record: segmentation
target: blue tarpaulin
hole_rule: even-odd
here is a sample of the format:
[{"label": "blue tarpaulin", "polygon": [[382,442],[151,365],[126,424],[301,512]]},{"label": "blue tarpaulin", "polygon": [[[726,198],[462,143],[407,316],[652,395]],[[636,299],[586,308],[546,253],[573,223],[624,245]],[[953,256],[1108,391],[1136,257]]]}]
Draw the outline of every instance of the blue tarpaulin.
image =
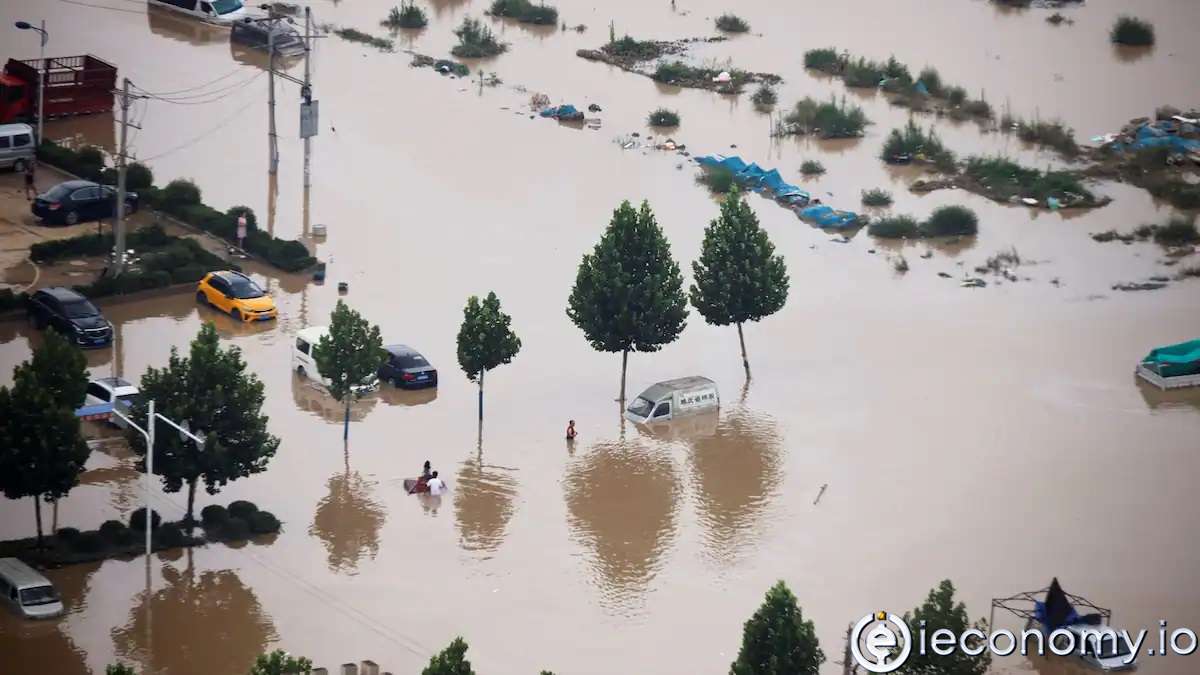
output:
[{"label": "blue tarpaulin", "polygon": [[1137,150],[1160,147],[1167,147],[1171,152],[1184,154],[1192,152],[1200,152],[1200,140],[1183,138],[1175,134],[1181,130],[1181,126],[1185,126],[1169,120],[1163,120],[1144,124],[1136,131],[1134,139],[1131,143],[1114,143],[1113,148],[1118,151],[1122,151],[1127,148]]},{"label": "blue tarpaulin", "polygon": [[568,119],[580,118],[584,115],[572,105],[568,104],[564,104],[559,106],[548,108],[541,111],[540,115],[545,118]]},{"label": "blue tarpaulin", "polygon": [[776,169],[766,170],[754,163],[747,165],[739,156],[706,155],[696,157],[697,163],[706,168],[720,167],[730,171],[738,183],[754,190],[768,189],[779,199],[791,205],[808,203],[809,193],[794,185],[787,183]]},{"label": "blue tarpaulin", "polygon": [[826,205],[814,205],[802,209],[799,214],[802,219],[824,229],[835,229],[855,226],[859,219],[857,214],[851,212],[838,210]]}]

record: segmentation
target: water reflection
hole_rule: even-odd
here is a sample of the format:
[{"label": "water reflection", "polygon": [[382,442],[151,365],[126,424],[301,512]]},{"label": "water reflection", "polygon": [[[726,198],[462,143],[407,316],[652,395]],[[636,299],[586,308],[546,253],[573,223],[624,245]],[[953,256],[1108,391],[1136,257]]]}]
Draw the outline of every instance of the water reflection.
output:
[{"label": "water reflection", "polygon": [[437,387],[413,390],[407,390],[385,384],[382,384],[377,396],[388,405],[411,407],[429,404],[437,399],[438,392]]},{"label": "water reflection", "polygon": [[1156,412],[1185,411],[1191,409],[1200,412],[1200,391],[1195,388],[1185,389],[1163,390],[1143,380],[1135,375],[1135,385],[1139,393],[1146,404],[1151,410]]},{"label": "water reflection", "polygon": [[328,481],[328,494],[318,504],[309,533],[319,538],[325,546],[328,555],[327,564],[333,572],[352,572],[364,554],[374,558],[379,548],[379,533],[386,519],[385,509],[371,494],[377,482],[363,478],[357,471],[351,471],[348,466],[344,473],[334,475]]},{"label": "water reflection", "polygon": [[674,462],[661,448],[635,440],[597,443],[569,465],[564,483],[569,525],[573,536],[590,550],[593,581],[600,589],[602,604],[612,611],[625,614],[635,611],[641,603],[650,583],[664,563],[664,554],[674,539],[677,527],[678,501],[682,491]]},{"label": "water reflection", "polygon": [[[332,424],[343,424],[345,415],[345,405],[333,398],[325,389],[308,378],[293,372],[291,376],[291,388],[293,399],[298,408],[313,414]],[[378,394],[371,394],[365,397],[352,401],[350,408],[350,421],[362,421],[378,402]]]},{"label": "water reflection", "polygon": [[146,17],[151,31],[157,35],[196,46],[201,46],[229,40],[229,29],[220,28],[204,22],[182,17],[173,11],[148,5]]},{"label": "water reflection", "polygon": [[111,631],[117,655],[123,661],[141,663],[141,673],[169,673],[176,675],[246,672],[260,653],[277,638],[274,627],[252,590],[246,586],[232,570],[196,572],[189,563],[182,573],[170,565],[164,565],[162,574],[167,587],[153,593],[149,600],[144,597],[131,609],[128,623]]},{"label": "water reflection", "polygon": [[507,526],[513,515],[517,484],[510,469],[483,464],[482,456],[464,461],[459,471],[454,493],[454,504],[461,545],[464,550],[487,553],[494,552],[503,541]]},{"label": "water reflection", "polygon": [[99,563],[90,563],[44,572],[60,593],[66,608],[66,617],[54,620],[42,621],[24,620],[5,608],[0,611],[0,653],[2,657],[3,672],[24,673],[88,673],[84,651],[77,646],[69,633],[70,616],[82,613],[85,609],[90,580],[99,567]]},{"label": "water reflection", "polygon": [[46,122],[47,136],[68,147],[79,148],[86,145],[95,145],[110,154],[117,152],[116,135],[116,121],[112,112],[101,112],[96,114],[78,115]]}]

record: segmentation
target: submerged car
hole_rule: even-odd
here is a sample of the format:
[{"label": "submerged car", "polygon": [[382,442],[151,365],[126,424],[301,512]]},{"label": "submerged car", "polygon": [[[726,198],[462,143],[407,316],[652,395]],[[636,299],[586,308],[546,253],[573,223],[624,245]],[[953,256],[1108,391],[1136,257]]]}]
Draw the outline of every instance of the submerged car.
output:
[{"label": "submerged car", "polygon": [[[328,335],[329,326],[306,327],[298,332],[291,354],[292,369],[299,375],[319,383],[327,388],[331,385],[330,380],[320,373],[314,353],[316,346],[324,336]],[[364,393],[375,390],[379,384],[378,377],[372,376],[369,381],[359,386],[353,387],[356,393]]]},{"label": "submerged car", "polygon": [[[87,386],[84,406],[111,404],[123,414],[129,416],[133,405],[140,397],[140,391],[135,385],[119,377],[103,377],[92,380]],[[118,417],[114,416],[109,420],[113,425],[123,428],[128,426],[126,422]]]},{"label": "submerged car", "polygon": [[243,321],[272,320],[277,318],[277,309],[272,299],[260,286],[247,276],[239,272],[231,271],[210,272],[197,284],[196,301],[203,305],[209,305],[228,314],[236,320]]},{"label": "submerged car", "polygon": [[29,297],[26,310],[28,319],[39,329],[50,327],[67,337],[73,343],[80,347],[101,347],[109,345],[113,338],[113,330],[111,325],[94,305],[78,292],[64,287],[49,287],[38,290]]},{"label": "submerged car", "polygon": [[[59,184],[36,197],[31,206],[32,213],[46,224],[57,224],[74,225],[79,223],[114,217],[117,191],[114,187],[83,180],[71,180]],[[127,214],[138,211],[139,199],[137,193],[127,191],[125,201]]]},{"label": "submerged car", "polygon": [[35,619],[55,618],[63,614],[64,607],[57,591],[48,579],[18,559],[10,557],[0,559],[0,602],[8,605],[11,610],[26,618]]},{"label": "submerged car", "polygon": [[437,370],[429,363],[425,357],[415,350],[405,345],[392,345],[385,347],[388,357],[378,371],[378,376],[380,380],[392,382],[396,387],[410,389],[437,387]]},{"label": "submerged car", "polygon": [[629,405],[624,414],[625,418],[636,423],[664,422],[687,415],[716,410],[719,406],[719,396],[716,383],[706,377],[692,376],[657,383],[646,389]]}]

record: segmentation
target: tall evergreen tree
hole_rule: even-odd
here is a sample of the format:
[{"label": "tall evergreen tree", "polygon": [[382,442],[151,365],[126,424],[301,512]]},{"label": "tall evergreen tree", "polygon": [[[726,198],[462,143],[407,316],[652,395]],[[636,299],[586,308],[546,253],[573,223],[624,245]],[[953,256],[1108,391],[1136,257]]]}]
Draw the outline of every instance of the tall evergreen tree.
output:
[{"label": "tall evergreen tree", "polygon": [[609,226],[591,254],[584,254],[569,301],[567,313],[595,350],[622,353],[620,400],[624,402],[628,352],[654,352],[678,338],[686,324],[687,308],[679,266],[671,256],[669,244],[646,201],[637,212],[627,200],[616,209]]},{"label": "tall evergreen tree", "polygon": [[[172,427],[155,419],[154,471],[161,476],[166,492],[178,492],[186,485],[188,490],[186,522],[192,523],[196,488],[202,478],[209,495],[217,494],[227,483],[265,470],[281,441],[267,431],[268,416],[261,413],[265,388],[255,374],[248,373],[239,348],[222,349],[214,325],[206,321],[190,346],[189,356],[183,357],[173,348],[166,368],[149,368],[140,381],[142,397],[133,407],[134,420],[146,420],[148,400],[154,400],[157,412],[179,424],[186,423],[194,433],[206,437],[204,447],[181,435]],[[132,448],[143,458],[140,463],[144,469],[146,448],[144,436],[130,432]]]},{"label": "tall evergreen tree", "polygon": [[[961,635],[970,628],[977,628],[986,634],[988,627],[986,621],[982,619],[972,624],[969,619],[964,603],[954,601],[955,588],[950,580],[942,580],[938,586],[931,590],[923,604],[904,616],[904,620],[914,629],[924,620],[926,635],[933,635],[937,630],[948,629],[956,636]],[[931,651],[923,655],[914,649],[898,672],[925,675],[982,675],[987,672],[991,662],[991,653],[986,648],[976,655],[969,655],[958,649],[948,656],[937,655]]]},{"label": "tall evergreen tree", "polygon": [[14,372],[15,381],[12,390],[0,386],[0,417],[4,422],[0,427],[0,491],[9,499],[34,498],[38,548],[43,544],[41,501],[51,502],[65,496],[77,485],[90,451],[80,432],[80,423],[73,410],[57,405],[55,394],[36,378],[34,370],[28,362],[17,367]]},{"label": "tall evergreen tree", "polygon": [[422,675],[476,675],[470,663],[464,655],[468,649],[467,643],[460,637],[456,637],[443,651],[433,656],[428,666],[422,670]]},{"label": "tall evergreen tree", "polygon": [[345,406],[344,429],[344,439],[348,438],[351,402],[363,393],[377,375],[378,370],[386,358],[379,327],[370,323],[357,312],[339,300],[332,314],[328,333],[320,339],[314,347],[313,353],[320,375],[329,381],[328,389],[331,395]]},{"label": "tall evergreen tree", "polygon": [[42,345],[34,351],[32,359],[21,366],[30,369],[40,385],[48,391],[55,401],[55,405],[73,411],[82,405],[85,398],[88,379],[86,358],[79,349],[56,331],[45,331]]},{"label": "tall evergreen tree", "polygon": [[764,603],[744,625],[743,642],[736,661],[731,664],[730,675],[817,675],[825,657],[819,645],[812,622],[805,620],[794,596],[783,581],[779,581],[766,595]]},{"label": "tall evergreen tree", "polygon": [[757,321],[780,310],[786,301],[790,283],[783,258],[774,253],[775,249],[766,232],[760,228],[756,214],[734,189],[722,203],[720,214],[706,229],[700,260],[693,262],[694,282],[690,289],[691,303],[710,324],[721,326],[736,324],[746,376],[750,375],[742,324],[748,321]]},{"label": "tall evergreen tree", "polygon": [[464,309],[464,318],[457,337],[457,355],[460,366],[470,380],[478,383],[479,420],[483,419],[483,404],[484,376],[487,371],[501,365],[510,363],[521,348],[521,341],[510,328],[511,318],[501,310],[500,301],[494,292],[490,292],[481,303],[477,296],[470,296]]},{"label": "tall evergreen tree", "polygon": [[293,657],[283,650],[277,649],[268,654],[262,654],[257,657],[254,665],[247,675],[306,675],[312,672],[312,663],[307,657]]}]

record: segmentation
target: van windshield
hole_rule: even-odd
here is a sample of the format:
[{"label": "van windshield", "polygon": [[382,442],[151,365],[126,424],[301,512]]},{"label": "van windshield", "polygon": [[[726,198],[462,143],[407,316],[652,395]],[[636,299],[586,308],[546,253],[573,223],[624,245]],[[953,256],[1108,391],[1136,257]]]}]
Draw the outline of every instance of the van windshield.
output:
[{"label": "van windshield", "polygon": [[240,9],[244,6],[240,0],[214,0],[212,3],[213,8],[218,15],[223,15]]},{"label": "van windshield", "polygon": [[53,603],[59,601],[58,595],[51,585],[20,589],[20,601],[23,606],[33,606]]},{"label": "van windshield", "polygon": [[638,397],[626,410],[637,417],[648,417],[650,414],[654,406],[654,402],[642,397]]}]

